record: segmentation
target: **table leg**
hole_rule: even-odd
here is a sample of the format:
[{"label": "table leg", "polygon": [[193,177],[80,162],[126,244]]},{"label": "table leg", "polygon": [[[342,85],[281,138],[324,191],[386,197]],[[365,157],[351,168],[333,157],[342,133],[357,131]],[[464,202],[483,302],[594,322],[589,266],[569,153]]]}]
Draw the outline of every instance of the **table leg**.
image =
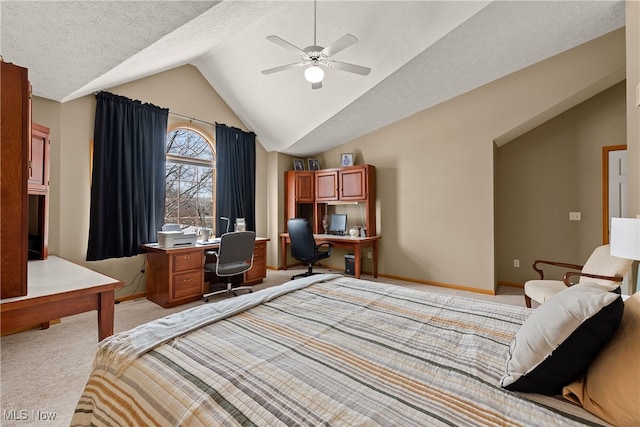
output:
[{"label": "table leg", "polygon": [[287,270],[287,265],[286,260],[287,262],[286,243],[286,237],[281,237],[281,252],[282,260],[281,265],[283,270]]},{"label": "table leg", "polygon": [[355,255],[354,253],[355,259],[355,277],[360,280],[361,272],[361,251],[360,244],[356,244],[354,245],[354,249]]},{"label": "table leg", "polygon": [[98,320],[98,324],[99,342],[112,335],[114,331],[114,316],[115,292],[111,290],[103,292],[99,294]]},{"label": "table leg", "polygon": [[373,255],[373,277],[377,279],[378,273],[378,242],[376,239],[373,243],[372,252],[373,252],[372,257]]}]

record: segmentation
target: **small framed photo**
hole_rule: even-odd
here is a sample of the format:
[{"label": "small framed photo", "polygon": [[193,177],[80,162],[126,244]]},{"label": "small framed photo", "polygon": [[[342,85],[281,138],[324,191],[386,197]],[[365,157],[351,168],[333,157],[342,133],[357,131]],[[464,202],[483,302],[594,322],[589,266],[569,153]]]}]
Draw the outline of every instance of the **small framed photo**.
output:
[{"label": "small framed photo", "polygon": [[354,164],[354,154],[352,153],[342,153],[340,163],[342,167],[353,166]]},{"label": "small framed photo", "polygon": [[319,161],[316,159],[308,159],[308,169],[313,171],[318,170],[320,169],[319,165]]},{"label": "small framed photo", "polygon": [[295,159],[293,160],[294,170],[304,170],[304,163],[303,159]]}]

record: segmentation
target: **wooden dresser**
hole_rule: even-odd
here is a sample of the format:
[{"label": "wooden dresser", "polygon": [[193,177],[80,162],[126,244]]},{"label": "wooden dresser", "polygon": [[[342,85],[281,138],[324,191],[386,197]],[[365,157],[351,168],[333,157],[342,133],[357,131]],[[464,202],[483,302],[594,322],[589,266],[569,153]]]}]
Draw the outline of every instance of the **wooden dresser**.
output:
[{"label": "wooden dresser", "polygon": [[[143,247],[147,252],[146,269],[147,278],[146,283],[146,295],[148,299],[166,308],[175,306],[200,299],[205,292],[204,285],[204,252],[218,248],[219,244],[210,244],[179,248],[161,248],[156,244],[148,244]],[[252,269],[244,274],[243,284],[250,285],[261,283],[266,276],[266,244],[269,239],[265,238],[256,238],[254,250],[254,261]]]}]

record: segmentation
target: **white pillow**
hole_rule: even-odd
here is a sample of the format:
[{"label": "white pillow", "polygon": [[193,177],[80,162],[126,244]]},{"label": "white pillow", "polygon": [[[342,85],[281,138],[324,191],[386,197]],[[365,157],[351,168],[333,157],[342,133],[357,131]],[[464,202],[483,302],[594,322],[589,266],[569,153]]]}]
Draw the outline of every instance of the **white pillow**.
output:
[{"label": "white pillow", "polygon": [[500,383],[501,387],[514,391],[530,392],[550,395],[561,394],[562,387],[579,378],[587,369],[589,365],[601,349],[610,339],[620,324],[624,305],[619,295],[595,283],[587,282],[574,285],[558,293],[537,308],[523,324],[511,342],[507,361],[506,372]]}]

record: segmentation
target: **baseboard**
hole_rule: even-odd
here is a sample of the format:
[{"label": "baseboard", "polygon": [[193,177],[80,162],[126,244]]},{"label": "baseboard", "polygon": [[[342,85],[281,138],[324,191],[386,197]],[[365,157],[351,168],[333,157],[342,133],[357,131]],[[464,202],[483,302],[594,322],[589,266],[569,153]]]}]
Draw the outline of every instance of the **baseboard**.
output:
[{"label": "baseboard", "polygon": [[119,303],[122,302],[146,297],[146,292],[141,292],[143,293],[139,293],[128,295],[123,296],[115,299],[115,303]]},{"label": "baseboard", "polygon": [[524,284],[520,283],[513,282],[499,281],[497,283],[498,286],[505,286],[519,288],[524,288]]},{"label": "baseboard", "polygon": [[496,295],[495,290],[487,290],[464,286],[452,284],[433,281],[416,279],[407,277],[384,274],[378,274],[379,277],[383,277],[396,280],[400,280],[415,283],[429,285],[446,288],[467,291],[484,294],[491,295]]}]

